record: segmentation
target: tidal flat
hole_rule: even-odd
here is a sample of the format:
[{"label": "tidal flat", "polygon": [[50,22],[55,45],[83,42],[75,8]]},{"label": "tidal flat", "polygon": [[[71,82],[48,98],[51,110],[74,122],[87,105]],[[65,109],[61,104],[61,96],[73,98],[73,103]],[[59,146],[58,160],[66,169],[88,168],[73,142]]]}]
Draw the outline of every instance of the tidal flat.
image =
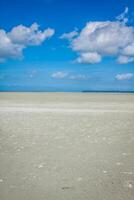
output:
[{"label": "tidal flat", "polygon": [[134,94],[124,93],[31,93],[6,93],[0,93],[0,200],[92,200],[134,200]]}]

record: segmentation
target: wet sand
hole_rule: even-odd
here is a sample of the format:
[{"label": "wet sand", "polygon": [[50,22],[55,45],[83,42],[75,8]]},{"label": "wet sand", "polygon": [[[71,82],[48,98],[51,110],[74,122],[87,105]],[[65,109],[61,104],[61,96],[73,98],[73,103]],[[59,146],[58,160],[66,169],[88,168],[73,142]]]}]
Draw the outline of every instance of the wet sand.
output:
[{"label": "wet sand", "polygon": [[134,94],[82,93],[0,93],[0,200],[89,200],[134,200]]}]

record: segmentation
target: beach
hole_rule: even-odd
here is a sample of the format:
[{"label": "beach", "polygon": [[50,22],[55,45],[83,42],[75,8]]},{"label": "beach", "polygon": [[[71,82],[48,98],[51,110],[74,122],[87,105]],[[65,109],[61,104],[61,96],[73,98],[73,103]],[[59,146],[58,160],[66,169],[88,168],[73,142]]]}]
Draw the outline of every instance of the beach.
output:
[{"label": "beach", "polygon": [[133,200],[134,196],[134,94],[128,93],[31,93],[4,92],[0,94],[0,200],[89,200]]}]

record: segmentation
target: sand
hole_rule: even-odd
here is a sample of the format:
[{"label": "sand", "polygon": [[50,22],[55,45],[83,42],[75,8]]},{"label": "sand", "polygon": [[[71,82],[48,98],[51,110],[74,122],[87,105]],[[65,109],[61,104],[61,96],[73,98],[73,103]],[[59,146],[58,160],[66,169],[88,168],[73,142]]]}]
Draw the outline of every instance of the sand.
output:
[{"label": "sand", "polygon": [[134,200],[134,94],[98,93],[0,93],[0,200],[92,200]]}]

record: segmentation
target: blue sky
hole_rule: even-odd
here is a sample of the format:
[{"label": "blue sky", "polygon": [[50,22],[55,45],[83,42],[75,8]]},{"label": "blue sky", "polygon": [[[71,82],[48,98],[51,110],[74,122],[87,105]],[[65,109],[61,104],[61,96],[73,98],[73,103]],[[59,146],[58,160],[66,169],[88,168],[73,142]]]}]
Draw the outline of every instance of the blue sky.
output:
[{"label": "blue sky", "polygon": [[72,91],[95,90],[109,90],[134,91],[134,4],[132,0],[83,0],[22,0],[1,0],[0,3],[0,91]]}]

